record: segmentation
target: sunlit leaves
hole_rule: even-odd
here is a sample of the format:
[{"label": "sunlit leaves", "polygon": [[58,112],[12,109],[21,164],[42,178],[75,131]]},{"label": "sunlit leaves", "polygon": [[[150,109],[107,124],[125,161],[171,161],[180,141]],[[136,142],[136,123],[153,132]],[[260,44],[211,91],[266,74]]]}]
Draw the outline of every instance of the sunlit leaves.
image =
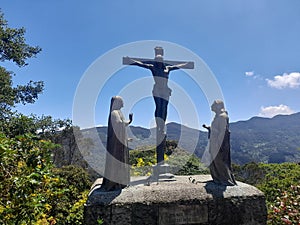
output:
[{"label": "sunlit leaves", "polygon": [[[0,186],[0,224],[82,224],[83,210],[83,203],[86,201],[88,189],[90,185],[87,174],[80,168],[74,166],[58,169],[54,169],[51,160],[51,151],[56,145],[48,141],[38,139],[32,134],[21,135],[14,138],[8,138],[2,133],[0,133],[0,177],[1,181]],[[68,214],[68,220],[65,219]]]},{"label": "sunlit leaves", "polygon": [[[27,65],[26,60],[35,56],[41,51],[41,47],[33,47],[27,44],[25,38],[25,28],[12,28],[8,27],[8,23],[4,18],[4,16],[0,8],[0,61],[10,61],[14,62],[17,66],[22,67]],[[8,114],[13,106],[18,103],[26,104],[27,103],[34,103],[38,99],[38,95],[43,92],[44,86],[42,81],[35,82],[30,80],[26,85],[20,85],[14,86],[12,82],[12,78],[13,72],[7,71],[4,67],[0,66],[0,119],[1,119]]]},{"label": "sunlit leaves", "polygon": [[9,28],[7,22],[4,18],[4,14],[0,11],[0,61],[3,61],[7,60],[15,62],[19,67],[27,65],[25,60],[34,56],[41,51],[41,48],[37,46],[35,47],[30,46],[24,41],[26,41],[24,36],[25,34],[25,28]]}]

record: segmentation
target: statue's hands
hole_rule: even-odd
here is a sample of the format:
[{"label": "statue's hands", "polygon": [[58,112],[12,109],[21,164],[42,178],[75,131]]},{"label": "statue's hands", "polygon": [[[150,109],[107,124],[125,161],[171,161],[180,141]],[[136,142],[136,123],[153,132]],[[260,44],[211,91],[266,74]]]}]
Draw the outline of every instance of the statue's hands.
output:
[{"label": "statue's hands", "polygon": [[133,119],[133,113],[130,113],[129,116],[129,120],[130,122],[128,123],[131,123]]},{"label": "statue's hands", "polygon": [[203,123],[202,127],[208,129],[210,129],[210,127],[204,124]]}]

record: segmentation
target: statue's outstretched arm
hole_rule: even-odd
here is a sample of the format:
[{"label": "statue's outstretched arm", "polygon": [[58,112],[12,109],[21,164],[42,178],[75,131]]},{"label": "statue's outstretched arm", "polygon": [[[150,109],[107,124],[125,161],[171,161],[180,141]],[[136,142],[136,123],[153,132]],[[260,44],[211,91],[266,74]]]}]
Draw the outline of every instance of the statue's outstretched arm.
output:
[{"label": "statue's outstretched arm", "polygon": [[179,69],[187,65],[189,63],[187,62],[185,63],[183,63],[174,65],[166,66],[166,70],[169,72],[170,71]]},{"label": "statue's outstretched arm", "polygon": [[149,69],[153,67],[153,65],[151,64],[145,63],[141,61],[134,59],[133,59],[129,57],[128,58],[132,63],[129,65],[134,65]]}]

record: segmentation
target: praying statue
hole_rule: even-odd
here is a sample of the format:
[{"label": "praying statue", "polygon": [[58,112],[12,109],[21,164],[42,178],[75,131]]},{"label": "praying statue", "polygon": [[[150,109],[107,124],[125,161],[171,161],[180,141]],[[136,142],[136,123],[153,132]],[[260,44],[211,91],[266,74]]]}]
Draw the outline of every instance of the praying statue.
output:
[{"label": "praying statue", "polygon": [[211,111],[215,112],[215,116],[212,122],[210,127],[205,125],[203,127],[207,128],[209,132],[209,149],[210,161],[209,166],[210,172],[214,182],[217,184],[229,186],[237,185],[231,170],[230,142],[229,119],[227,111],[225,109],[223,101],[219,100],[215,100],[211,106]]},{"label": "praying statue", "polygon": [[121,110],[124,105],[123,100],[120,96],[116,96],[111,98],[110,112],[108,120],[107,141],[107,149],[105,169],[103,181],[101,189],[105,191],[112,191],[119,190],[128,186],[130,181],[130,169],[129,160],[128,139],[126,129],[127,126],[132,122],[133,114],[129,114],[129,120],[125,119]]}]

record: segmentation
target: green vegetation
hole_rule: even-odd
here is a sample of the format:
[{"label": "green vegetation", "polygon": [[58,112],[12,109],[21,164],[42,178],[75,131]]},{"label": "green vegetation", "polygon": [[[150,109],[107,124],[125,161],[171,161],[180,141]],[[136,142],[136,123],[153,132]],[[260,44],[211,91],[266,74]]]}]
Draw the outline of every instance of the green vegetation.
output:
[{"label": "green vegetation", "polygon": [[[0,224],[11,225],[33,224],[37,225],[72,224],[82,224],[83,210],[83,205],[86,201],[89,188],[91,184],[87,173],[80,167],[68,164],[74,163],[76,154],[75,131],[80,129],[72,126],[71,120],[53,120],[51,116],[26,116],[12,110],[18,104],[35,103],[44,86],[42,81],[35,82],[31,81],[26,85],[13,85],[12,79],[13,73],[0,66],[0,185]],[[25,28],[15,29],[9,28],[3,14],[0,12],[0,62],[10,61],[15,63],[19,68],[27,65],[26,60],[34,56],[42,50],[38,47],[32,47],[26,44],[24,36]],[[53,161],[63,155],[65,160],[59,168],[55,168]],[[67,142],[67,147],[58,145]]]},{"label": "green vegetation", "polygon": [[251,184],[263,191],[266,197],[268,210],[268,224],[272,225],[275,224],[293,224],[298,225],[300,218],[300,212],[299,208],[300,200],[300,165],[295,163],[269,164],[262,164],[251,163],[241,166],[233,165],[234,172],[238,180]]},{"label": "green vegetation", "polygon": [[[70,120],[53,120],[51,116],[26,116],[13,111],[16,104],[34,103],[42,92],[44,85],[42,81],[35,82],[30,81],[25,85],[14,86],[12,82],[13,73],[0,66],[0,201],[0,224],[9,225],[22,225],[28,224],[43,225],[66,224],[79,225],[83,223],[83,206],[86,200],[91,183],[85,169],[87,166],[80,158],[76,140],[83,141],[87,147],[93,143],[80,137],[79,128],[73,126]],[[233,169],[237,179],[256,186],[265,193],[268,206],[268,224],[299,224],[300,218],[299,206],[300,198],[300,165],[295,163],[269,164],[250,163],[242,166],[234,165]],[[0,62],[10,61],[15,63],[19,68],[27,65],[26,60],[35,56],[42,50],[38,47],[33,47],[26,44],[24,36],[25,28],[15,29],[9,28],[0,10]],[[208,170],[200,163],[199,158],[177,147],[176,141],[168,141],[165,156],[166,161],[177,175],[207,174]],[[130,151],[130,162],[132,166],[132,175],[149,175],[152,170],[152,165],[156,164],[155,148],[150,146]],[[236,152],[241,152],[241,157],[246,158],[244,153],[245,147]],[[249,137],[249,129],[241,128]],[[98,219],[98,224],[102,224],[102,220]],[[272,141],[274,133],[270,132]],[[290,139],[290,143],[297,142]],[[298,122],[292,122],[295,126]],[[58,169],[53,165],[59,165]],[[264,135],[262,140],[266,140]],[[238,141],[243,141],[241,137]]]},{"label": "green vegetation", "polygon": [[[206,174],[209,172],[205,166],[201,163],[199,158],[194,155],[187,152],[177,147],[177,142],[173,141],[169,141],[167,140],[166,144],[167,148],[164,156],[165,160],[170,166],[170,172],[176,175],[185,175]],[[133,150],[130,151],[130,161],[129,161],[132,166],[131,175],[134,176],[149,176],[152,172],[152,166],[156,164],[156,152],[154,146],[144,146],[144,147]]]},{"label": "green vegetation", "polygon": [[14,138],[8,138],[2,133],[0,136],[0,159],[1,163],[0,174],[1,183],[0,188],[1,203],[0,201],[0,224],[81,224],[82,220],[83,204],[85,203],[90,185],[86,172],[79,167],[71,166],[60,168],[53,168],[50,155],[55,145],[49,141],[41,140],[30,134],[21,135]]},{"label": "green vegetation", "polygon": [[[24,39],[25,29],[23,28],[9,28],[7,22],[4,18],[3,14],[0,10],[0,61],[10,61],[14,62],[17,66],[22,67],[27,65],[26,60],[29,58],[34,57],[41,51],[41,47],[32,47],[25,43],[25,37]],[[13,73],[0,66],[0,118],[5,119],[11,112],[11,108],[15,106],[15,104],[20,103],[26,104],[27,103],[34,103],[38,97],[38,96],[43,90],[44,85],[42,81],[35,82],[30,80],[27,85],[21,85],[13,86],[12,79]]]}]

